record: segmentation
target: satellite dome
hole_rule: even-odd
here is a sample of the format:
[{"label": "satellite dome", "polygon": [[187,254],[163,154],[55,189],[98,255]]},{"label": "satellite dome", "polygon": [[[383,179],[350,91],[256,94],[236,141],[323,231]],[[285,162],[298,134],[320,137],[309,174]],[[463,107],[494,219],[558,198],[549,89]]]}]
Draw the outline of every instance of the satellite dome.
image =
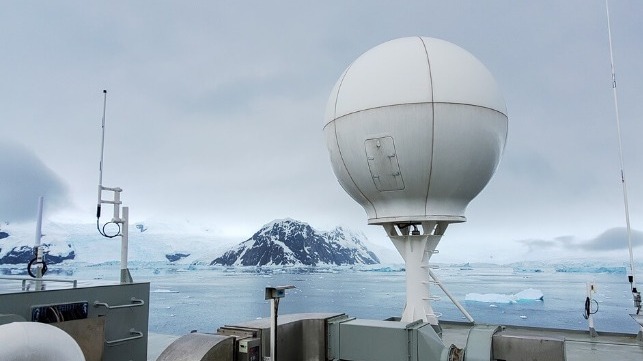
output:
[{"label": "satellite dome", "polygon": [[340,77],[330,95],[325,115],[324,132],[334,172],[340,184],[349,195],[365,208],[369,224],[408,223],[431,221],[464,222],[466,206],[486,185],[497,168],[506,141],[508,121],[505,103],[496,81],[483,64],[467,51],[449,42],[428,37],[409,37],[389,41],[366,52],[351,64]]}]

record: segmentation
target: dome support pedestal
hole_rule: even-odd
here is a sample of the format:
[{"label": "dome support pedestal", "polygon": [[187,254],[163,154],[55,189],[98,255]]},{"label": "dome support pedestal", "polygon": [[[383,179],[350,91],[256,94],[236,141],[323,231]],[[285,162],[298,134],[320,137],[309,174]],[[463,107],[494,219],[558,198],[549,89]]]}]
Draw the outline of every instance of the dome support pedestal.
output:
[{"label": "dome support pedestal", "polygon": [[[436,252],[436,248],[449,223],[432,221],[415,224],[395,224],[389,223],[383,225],[389,237],[405,261],[406,277],[406,305],[401,320],[408,323],[419,320],[438,326],[438,319],[439,315],[434,312],[429,301],[437,298],[431,296],[429,286],[432,282],[429,276],[429,259]],[[417,228],[421,225],[422,231]]]}]

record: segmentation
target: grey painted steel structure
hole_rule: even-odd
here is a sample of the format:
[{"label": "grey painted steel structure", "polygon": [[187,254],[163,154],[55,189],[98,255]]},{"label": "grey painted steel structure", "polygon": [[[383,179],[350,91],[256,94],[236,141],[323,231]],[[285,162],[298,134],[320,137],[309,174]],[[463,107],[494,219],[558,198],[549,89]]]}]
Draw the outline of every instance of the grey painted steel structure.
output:
[{"label": "grey painted steel structure", "polygon": [[234,338],[229,336],[195,333],[191,333],[181,337],[163,351],[156,361],[207,361],[211,360],[224,361],[233,361]]},{"label": "grey painted steel structure", "polygon": [[[143,361],[147,359],[147,343],[149,308],[149,283],[132,283],[130,284],[114,284],[39,291],[22,291],[0,294],[0,316],[0,322],[4,323],[16,321],[21,318],[28,321],[32,319],[32,307],[80,302],[88,302],[88,318],[51,324],[59,327],[72,335],[81,347],[88,360],[100,354],[99,360],[108,361],[120,361],[124,360]],[[105,337],[97,343],[93,340],[87,342],[85,339],[94,337],[96,332],[103,331]],[[87,345],[84,350],[83,344]]]},{"label": "grey painted steel structure", "polygon": [[[403,322],[356,319],[343,314],[291,314],[280,317],[278,342],[281,350],[278,361],[457,361],[516,360],[545,361],[567,361],[567,348],[578,349],[585,344],[581,340],[586,333],[532,328],[505,327],[465,323],[443,322],[445,330],[421,321],[409,323]],[[211,349],[203,349],[204,339],[203,334],[187,334],[171,344],[156,361],[172,360],[168,355],[185,355],[176,360],[210,360],[214,361],[249,360],[248,345],[261,345],[260,356],[255,360],[268,360],[269,356],[270,319],[262,319],[221,327],[217,330],[218,334],[205,340]],[[587,345],[591,350],[579,350],[583,355],[590,354],[596,349],[613,347],[615,337],[621,344],[632,343],[622,347],[628,352],[633,350],[632,335],[604,335],[605,342],[597,341]],[[211,358],[204,358],[205,354],[214,354],[225,349],[230,351]],[[623,360],[637,360],[638,354],[632,353],[629,358]],[[643,347],[639,345],[640,353],[643,354]],[[187,345],[198,345],[198,347],[187,347]],[[572,357],[570,361],[579,359]],[[234,341],[234,347],[229,346]]]}]

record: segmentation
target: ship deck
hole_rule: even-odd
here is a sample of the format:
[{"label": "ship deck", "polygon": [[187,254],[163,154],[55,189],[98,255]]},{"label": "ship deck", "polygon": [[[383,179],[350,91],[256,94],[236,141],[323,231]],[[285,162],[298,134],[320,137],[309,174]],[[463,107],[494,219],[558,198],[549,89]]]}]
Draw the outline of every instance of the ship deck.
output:
[{"label": "ship deck", "polygon": [[[643,341],[637,340],[637,335],[629,334],[605,333],[599,332],[597,337],[591,337],[589,333],[585,331],[558,329],[550,329],[530,327],[506,326],[502,333],[506,335],[513,335],[537,338],[559,339],[564,340],[564,346],[567,361],[602,361],[606,360],[633,361],[643,361]],[[445,344],[454,344],[460,348],[465,346],[469,330],[471,326],[465,323],[442,322],[441,326],[443,331],[443,340]],[[150,333],[148,341],[148,361],[155,361],[163,350],[180,336]],[[532,358],[525,358],[526,361]]]},{"label": "ship deck", "polygon": [[[606,360],[633,361],[643,360],[643,341],[637,340],[637,335],[631,334],[605,333],[599,332],[596,337],[591,337],[588,331],[557,329],[549,329],[533,327],[506,326],[502,333],[506,335],[513,335],[537,338],[559,339],[564,340],[564,346],[567,361],[602,361]],[[469,324],[443,322],[441,326],[443,331],[443,340],[445,344],[454,344],[461,348],[465,346],[470,326]],[[532,358],[525,358],[526,361]]]}]

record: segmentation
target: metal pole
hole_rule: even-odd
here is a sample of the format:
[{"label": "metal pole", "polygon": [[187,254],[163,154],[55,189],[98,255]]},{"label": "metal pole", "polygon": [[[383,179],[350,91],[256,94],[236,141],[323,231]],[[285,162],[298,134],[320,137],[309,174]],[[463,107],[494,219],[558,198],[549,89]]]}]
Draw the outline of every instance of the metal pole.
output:
[{"label": "metal pole", "polygon": [[597,335],[595,328],[594,322],[593,315],[591,311],[591,305],[593,298],[592,296],[595,291],[595,286],[593,282],[589,282],[586,284],[587,292],[587,298],[589,301],[589,307],[586,311],[587,313],[588,325],[589,329],[590,337],[596,337]]},{"label": "metal pole", "polygon": [[632,278],[631,282],[634,293],[636,291],[635,271],[632,246],[628,199],[626,182],[624,172],[624,164],[621,135],[620,121],[617,94],[617,84],[616,80],[614,62],[610,21],[608,0],[606,0],[606,9],[610,55],[610,59],[612,79],[612,84],[616,121],[618,137],[619,153],[621,172],[621,178],[623,193],[628,242],[630,263],[630,271]]},{"label": "metal pole", "polygon": [[278,308],[277,310],[279,300],[276,298],[271,298],[271,319],[270,342],[270,361],[277,361],[277,349],[276,345],[277,333],[277,317]]},{"label": "metal pole", "polygon": [[42,234],[42,221],[43,211],[44,197],[40,196],[38,201],[37,216],[36,232],[35,237],[35,244],[34,246],[36,254],[36,264],[37,262],[35,289],[38,291],[42,290],[43,286],[42,282],[43,270],[43,249],[41,244]]},{"label": "metal pole", "polygon": [[453,303],[463,314],[467,319],[468,321],[473,323],[475,322],[473,318],[452,294],[448,291],[435,274],[430,268],[429,270],[429,274],[431,277],[435,282],[450,299]]},{"label": "metal pole", "polygon": [[36,232],[35,237],[35,241],[34,246],[38,248],[41,244],[42,232],[42,219],[43,211],[44,197],[40,196],[38,201],[37,216]]},{"label": "metal pole", "polygon": [[128,267],[128,239],[129,217],[129,207],[122,207],[123,218],[121,232],[121,272],[120,283],[132,283],[133,281],[130,273]]},{"label": "metal pole", "polygon": [[102,188],[103,168],[104,151],[105,129],[105,125],[106,103],[107,91],[103,89],[104,97],[104,103],[102,119],[102,128],[101,147],[101,151],[99,167],[99,180],[98,187],[97,210],[97,218],[100,218],[101,212],[101,202],[102,194],[103,186]]},{"label": "metal pole", "polygon": [[114,196],[113,201],[114,205],[113,212],[113,217],[112,222],[116,222],[119,223],[121,222],[120,213],[120,207],[122,203],[120,199],[120,197],[121,189],[117,187],[114,191]]}]

